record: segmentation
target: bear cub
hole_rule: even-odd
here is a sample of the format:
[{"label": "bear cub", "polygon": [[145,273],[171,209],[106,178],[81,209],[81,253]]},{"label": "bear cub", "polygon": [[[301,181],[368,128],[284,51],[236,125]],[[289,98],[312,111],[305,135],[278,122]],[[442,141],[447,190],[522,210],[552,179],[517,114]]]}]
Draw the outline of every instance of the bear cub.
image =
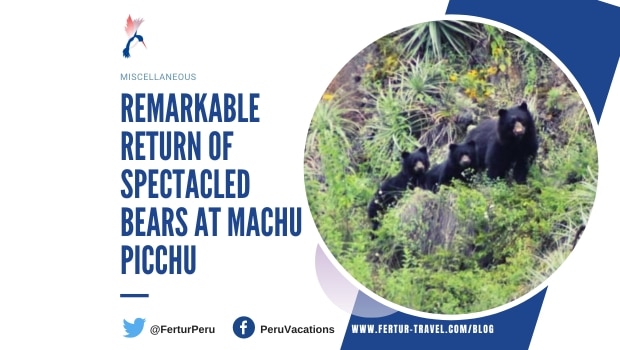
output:
[{"label": "bear cub", "polygon": [[382,183],[370,202],[368,206],[368,216],[372,224],[372,229],[375,230],[379,227],[379,214],[384,213],[387,208],[395,204],[402,195],[404,191],[418,187],[422,187],[425,182],[425,175],[430,165],[427,148],[424,146],[411,153],[404,151],[401,154],[401,171],[396,175],[389,178]]},{"label": "bear cub", "polygon": [[522,184],[526,183],[527,176],[531,165],[535,158],[539,147],[534,119],[526,103],[522,102],[519,106],[498,110],[499,119],[489,119],[483,121],[467,135],[465,141],[475,141],[477,148],[477,170],[483,172],[486,168],[487,176],[492,179],[505,178],[512,168],[515,182]]},{"label": "bear cub", "polygon": [[426,179],[425,188],[434,192],[438,191],[440,185],[449,185],[453,179],[457,179],[466,182],[467,180],[463,172],[468,169],[476,167],[477,159],[476,142],[472,140],[460,144],[453,143],[449,145],[449,151],[447,159],[443,162],[434,166],[426,175]]}]

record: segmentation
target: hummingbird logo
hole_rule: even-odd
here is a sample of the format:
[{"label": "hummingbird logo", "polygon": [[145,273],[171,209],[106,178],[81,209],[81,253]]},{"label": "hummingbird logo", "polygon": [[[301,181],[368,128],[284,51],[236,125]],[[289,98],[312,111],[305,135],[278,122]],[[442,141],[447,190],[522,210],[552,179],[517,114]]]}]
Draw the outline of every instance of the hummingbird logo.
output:
[{"label": "hummingbird logo", "polygon": [[[130,57],[130,49],[136,46],[138,42],[142,43],[146,49],[146,45],[141,35],[138,35],[138,30],[140,26],[144,21],[142,18],[134,19],[133,21],[130,14],[127,19],[125,30],[129,38],[127,42],[126,46],[123,50],[123,55],[126,59]],[[138,40],[132,47],[131,44],[134,39]]]},{"label": "hummingbird logo", "polygon": [[127,334],[124,337],[131,338],[138,336],[142,331],[144,326],[145,320],[146,319],[140,318],[136,318],[134,322],[135,323],[131,323],[126,320],[123,320],[124,328]]}]

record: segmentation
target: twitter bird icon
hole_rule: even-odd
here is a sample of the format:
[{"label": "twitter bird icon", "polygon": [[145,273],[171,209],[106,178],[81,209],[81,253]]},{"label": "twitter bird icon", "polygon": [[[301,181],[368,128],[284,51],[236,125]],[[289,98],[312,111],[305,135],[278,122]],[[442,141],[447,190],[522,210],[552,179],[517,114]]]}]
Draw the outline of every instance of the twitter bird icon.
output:
[{"label": "twitter bird icon", "polygon": [[134,322],[135,323],[131,323],[126,320],[123,320],[124,326],[126,333],[125,337],[132,338],[138,336],[142,331],[144,326],[145,320],[146,319],[140,318],[136,318]]}]

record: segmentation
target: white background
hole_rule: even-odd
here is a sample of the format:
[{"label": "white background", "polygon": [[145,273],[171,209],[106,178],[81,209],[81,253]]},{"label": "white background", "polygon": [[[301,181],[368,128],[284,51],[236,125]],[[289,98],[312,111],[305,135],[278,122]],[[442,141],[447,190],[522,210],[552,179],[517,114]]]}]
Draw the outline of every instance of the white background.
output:
[{"label": "white background", "polygon": [[[303,342],[331,350],[341,346],[349,315],[330,302],[318,284],[314,264],[315,249],[320,240],[307,206],[303,178],[303,157],[305,138],[312,114],[325,88],[344,64],[368,44],[386,34],[411,24],[443,18],[448,1],[369,1],[346,5],[327,0],[283,5],[276,2],[227,1],[219,3],[128,1],[118,4],[63,1],[3,5],[0,14],[3,46],[0,73],[2,120],[0,139],[3,163],[0,173],[2,233],[0,260],[0,348],[17,349],[57,346],[65,348],[169,348],[202,349],[218,345],[233,349],[289,349]],[[600,163],[599,189],[589,224],[576,250],[548,282],[549,287],[530,349],[570,348],[618,348],[613,320],[618,310],[616,276],[618,236],[612,224],[617,182],[612,174],[617,140],[620,82],[615,79],[600,125],[595,127]],[[120,121],[120,92],[259,93],[259,124],[199,125],[206,130],[233,130],[235,134],[228,162],[141,163],[120,161],[120,130],[165,130],[169,125],[123,125]],[[299,206],[303,207],[303,234],[298,238],[232,238],[223,236],[198,238],[120,238],[120,207],[124,205],[169,206]],[[125,200],[120,197],[120,171],[125,168],[173,168],[243,168],[251,172],[251,194],[244,200],[174,202]],[[121,276],[120,269],[121,244],[197,244],[197,273],[190,276]],[[243,340],[234,336],[231,326],[237,316],[251,316],[257,324],[335,326],[334,335],[259,335]],[[148,335],[148,329],[136,339],[123,338],[122,318],[146,317],[147,327],[153,324],[216,326],[216,335]],[[141,32],[149,49],[134,48],[130,60],[120,55],[127,39],[123,29],[128,15],[145,18]],[[126,73],[198,73],[196,82],[120,82],[119,74]],[[150,292],[150,299],[119,299],[119,293]]]}]

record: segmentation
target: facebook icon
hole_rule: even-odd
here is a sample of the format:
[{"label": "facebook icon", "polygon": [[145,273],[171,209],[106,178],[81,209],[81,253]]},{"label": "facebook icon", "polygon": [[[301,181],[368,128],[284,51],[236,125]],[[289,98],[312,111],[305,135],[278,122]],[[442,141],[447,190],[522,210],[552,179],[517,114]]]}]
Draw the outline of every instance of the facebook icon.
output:
[{"label": "facebook icon", "polygon": [[233,324],[233,331],[237,337],[242,338],[247,338],[253,335],[255,329],[255,325],[252,319],[245,316],[243,316],[236,319]]}]

